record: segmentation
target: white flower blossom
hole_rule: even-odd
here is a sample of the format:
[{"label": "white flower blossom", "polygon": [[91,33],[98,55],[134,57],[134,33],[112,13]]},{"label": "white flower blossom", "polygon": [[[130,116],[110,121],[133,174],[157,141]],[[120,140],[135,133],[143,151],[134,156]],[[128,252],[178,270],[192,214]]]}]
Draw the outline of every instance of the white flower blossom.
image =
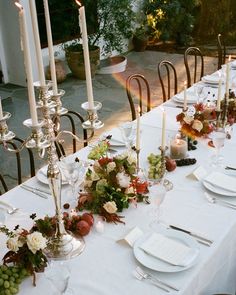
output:
[{"label": "white flower blossom", "polygon": [[117,180],[117,181],[120,187],[125,188],[129,187],[131,179],[129,175],[128,175],[123,172],[119,172],[119,174],[118,172],[116,176]]},{"label": "white flower blossom", "polygon": [[202,130],[203,126],[202,122],[198,120],[194,120],[193,125],[192,123],[192,128],[198,131],[199,132]]},{"label": "white flower blossom", "polygon": [[38,232],[34,232],[31,234],[27,235],[27,243],[28,247],[34,255],[38,250],[43,250],[46,246],[47,241],[46,238],[43,237],[42,233]]},{"label": "white flower blossom", "polygon": [[116,212],[117,212],[117,207],[115,202],[113,201],[108,201],[110,202],[106,202],[103,206],[103,207],[108,213],[112,214]]},{"label": "white flower blossom", "polygon": [[96,181],[100,179],[99,175],[94,171],[92,171],[91,176],[90,176],[92,181]]},{"label": "white flower blossom", "polygon": [[97,160],[94,162],[93,168],[95,172],[95,173],[99,173],[101,170],[101,166]]},{"label": "white flower blossom", "polygon": [[116,167],[116,163],[114,162],[109,162],[107,165],[107,172],[109,173],[115,169]]},{"label": "white flower blossom", "polygon": [[23,244],[18,238],[18,236],[16,236],[8,239],[6,245],[7,243],[7,248],[12,251],[15,252],[16,252],[20,249],[19,248],[23,246]]},{"label": "white flower blossom", "polygon": [[131,187],[126,188],[125,193],[128,194],[134,194],[135,193],[134,188],[133,186],[129,186]]},{"label": "white flower blossom", "polygon": [[85,180],[84,183],[84,187],[86,188],[90,188],[92,186],[93,182],[92,180]]},{"label": "white flower blossom", "polygon": [[191,123],[194,119],[194,118],[190,116],[186,116],[182,119],[186,122],[184,123],[190,124],[191,124]]}]

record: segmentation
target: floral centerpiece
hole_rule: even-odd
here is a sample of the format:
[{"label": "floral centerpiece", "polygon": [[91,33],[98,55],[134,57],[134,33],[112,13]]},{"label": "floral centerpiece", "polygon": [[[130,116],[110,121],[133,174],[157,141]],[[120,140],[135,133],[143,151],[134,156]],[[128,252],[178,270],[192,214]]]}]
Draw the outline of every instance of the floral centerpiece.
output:
[{"label": "floral centerpiece", "polygon": [[132,153],[128,152],[112,157],[114,158],[108,157],[109,141],[105,139],[92,149],[88,157],[90,159],[94,160],[93,164],[86,173],[84,185],[85,192],[81,193],[78,204],[78,210],[87,209],[94,213],[102,215],[108,222],[122,222],[120,218],[117,214],[117,212],[122,212],[123,209],[129,207],[130,203],[136,204],[137,201],[141,201],[145,198],[144,194],[147,190],[147,182],[143,181],[139,181],[139,179],[136,175],[136,158]]},{"label": "floral centerpiece", "polygon": [[206,136],[207,135],[213,131],[213,125],[212,123],[216,118],[215,108],[200,103],[193,106],[188,107],[187,111],[183,111],[179,114],[178,114],[176,118],[178,122],[180,122],[181,126],[180,130],[182,134],[183,134],[191,138]]},{"label": "floral centerpiece", "polygon": [[35,272],[43,272],[45,267],[47,266],[47,259],[43,252],[47,245],[47,239],[40,232],[31,230],[29,231],[25,229],[21,229],[17,225],[14,230],[10,230],[5,226],[0,227],[0,231],[6,234],[8,238],[6,244],[9,251],[4,255],[3,260],[4,265],[12,264],[16,266],[20,269],[23,269],[25,274],[32,275],[33,277],[33,285],[36,285],[36,279]]}]

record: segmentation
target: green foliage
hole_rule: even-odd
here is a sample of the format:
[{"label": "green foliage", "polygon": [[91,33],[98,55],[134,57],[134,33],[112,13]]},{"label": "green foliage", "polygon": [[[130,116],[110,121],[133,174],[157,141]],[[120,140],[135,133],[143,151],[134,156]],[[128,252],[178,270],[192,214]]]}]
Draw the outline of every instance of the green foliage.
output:
[{"label": "green foliage", "polygon": [[196,0],[150,0],[146,7],[146,13],[148,16],[148,22],[152,29],[152,35],[162,40],[162,41],[173,40],[179,45],[188,45],[191,40],[191,34],[193,30],[194,26],[195,18],[193,14],[194,9],[196,5]]}]

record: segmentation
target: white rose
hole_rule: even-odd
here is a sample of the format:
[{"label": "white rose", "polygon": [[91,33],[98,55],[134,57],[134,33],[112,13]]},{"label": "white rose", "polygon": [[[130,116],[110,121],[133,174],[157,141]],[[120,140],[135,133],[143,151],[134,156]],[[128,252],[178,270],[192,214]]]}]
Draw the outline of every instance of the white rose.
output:
[{"label": "white rose", "polygon": [[123,172],[119,172],[119,174],[118,172],[116,176],[117,180],[117,181],[120,187],[126,188],[129,187],[131,179],[129,175],[128,175]]},{"label": "white rose", "polygon": [[203,126],[202,122],[198,120],[194,120],[193,125],[192,123],[192,128],[198,131],[199,132],[202,130]]},{"label": "white rose", "polygon": [[194,118],[190,116],[186,116],[182,119],[186,122],[184,123],[191,124],[191,122],[192,122]]},{"label": "white rose", "polygon": [[116,163],[114,162],[109,162],[107,165],[107,172],[109,173],[115,169],[116,167]]},{"label": "white rose", "polygon": [[127,156],[127,152],[120,154],[116,156],[116,159],[121,160],[125,159]]},{"label": "white rose", "polygon": [[93,182],[92,180],[85,180],[84,185],[85,188],[90,188],[92,186]]},{"label": "white rose", "polygon": [[46,237],[45,239],[40,232],[34,232],[31,234],[27,235],[27,243],[28,247],[31,251],[31,252],[35,254],[37,251],[42,249],[42,250],[46,247],[47,243]]},{"label": "white rose", "polygon": [[92,171],[91,176],[90,176],[92,181],[96,181],[100,179],[100,178],[96,172]]},{"label": "white rose", "polygon": [[20,241],[19,241],[18,237],[13,237],[8,239],[6,245],[7,243],[7,248],[12,251],[15,252],[16,252],[20,249],[19,248],[23,246],[22,242]]},{"label": "white rose", "polygon": [[110,202],[106,202],[103,206],[103,207],[108,213],[112,214],[116,212],[117,211],[117,207],[115,202],[113,201],[108,201]]},{"label": "white rose", "polygon": [[96,160],[94,163],[93,168],[96,173],[97,173],[101,171],[101,167],[98,161]]},{"label": "white rose", "polygon": [[133,153],[129,153],[128,156],[127,160],[130,165],[135,164],[136,164],[137,160],[137,158],[135,154]]}]

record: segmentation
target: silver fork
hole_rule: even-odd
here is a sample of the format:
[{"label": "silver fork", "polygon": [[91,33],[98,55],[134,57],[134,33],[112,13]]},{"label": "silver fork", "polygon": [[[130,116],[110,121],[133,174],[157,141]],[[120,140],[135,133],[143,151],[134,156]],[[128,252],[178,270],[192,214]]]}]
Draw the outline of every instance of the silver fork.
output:
[{"label": "silver fork", "polygon": [[145,272],[142,268],[138,266],[136,269],[137,273],[141,275],[143,278],[152,280],[164,286],[176,291],[178,291],[180,290],[176,287],[154,276],[149,273]]},{"label": "silver fork", "polygon": [[137,270],[137,267],[133,272],[134,276],[139,280],[141,281],[142,280],[149,279],[152,284],[161,289],[169,293],[170,291],[170,290],[156,281],[150,278],[148,278],[140,274]]}]

